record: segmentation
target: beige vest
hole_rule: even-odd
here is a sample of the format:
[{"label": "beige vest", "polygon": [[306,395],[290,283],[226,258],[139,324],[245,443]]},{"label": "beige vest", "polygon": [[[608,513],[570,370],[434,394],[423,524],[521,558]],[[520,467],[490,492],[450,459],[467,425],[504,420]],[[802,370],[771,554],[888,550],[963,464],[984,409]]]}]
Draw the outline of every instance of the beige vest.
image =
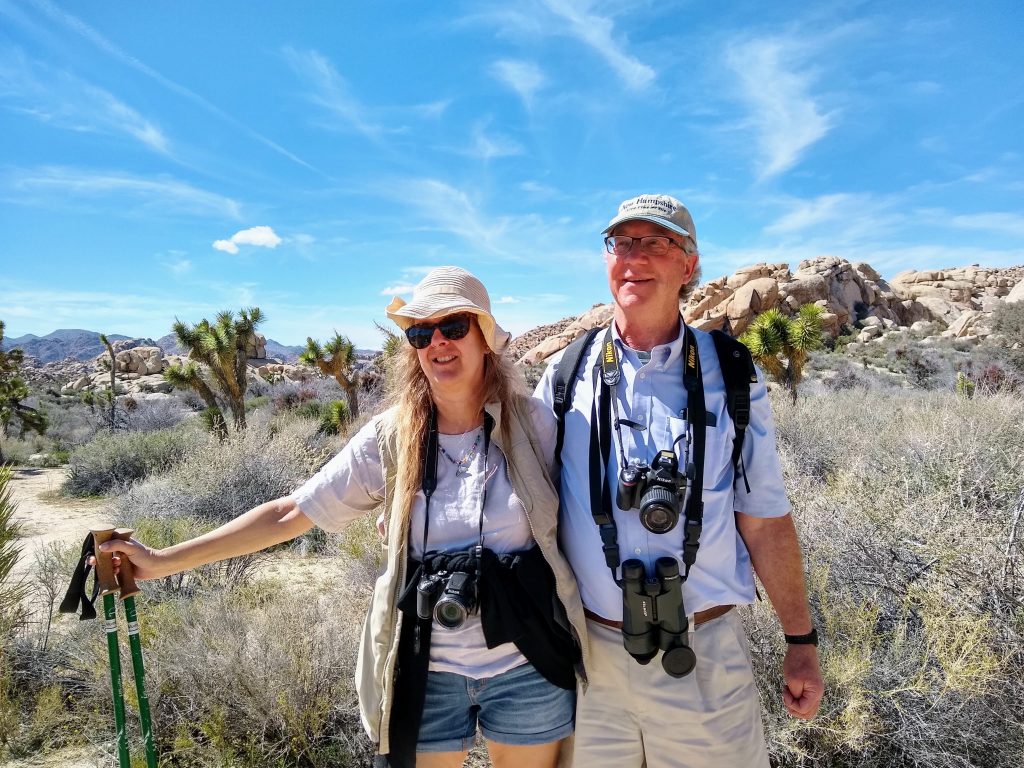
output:
[{"label": "beige vest", "polygon": [[[390,752],[388,728],[394,691],[394,677],[402,620],[397,604],[398,595],[406,576],[408,525],[389,525],[391,520],[408,520],[411,499],[401,498],[396,482],[397,436],[394,421],[394,408],[376,417],[378,445],[384,471],[386,540],[382,543],[386,570],[376,580],[371,607],[364,623],[356,670],[356,681],[363,726],[381,754]],[[489,404],[484,407],[495,421],[492,438],[506,458],[511,484],[524,506],[532,533],[555,577],[557,593],[566,609],[569,621],[582,650],[582,663],[577,669],[577,676],[585,685],[585,670],[589,655],[584,614],[577,585],[567,561],[557,547],[558,497],[546,470],[548,463],[530,429],[517,421],[511,424],[511,446],[502,445],[500,404]],[[529,398],[524,398],[523,411],[546,405]]]}]

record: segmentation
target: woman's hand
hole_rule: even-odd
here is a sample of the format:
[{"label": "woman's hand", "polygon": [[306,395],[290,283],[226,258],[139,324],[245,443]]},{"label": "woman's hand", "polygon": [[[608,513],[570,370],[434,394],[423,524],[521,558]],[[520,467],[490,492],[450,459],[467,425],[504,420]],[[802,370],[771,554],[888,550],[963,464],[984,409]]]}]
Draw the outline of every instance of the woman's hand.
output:
[{"label": "woman's hand", "polygon": [[119,574],[121,558],[126,557],[131,563],[134,568],[134,575],[136,579],[143,580],[160,578],[174,573],[178,570],[161,557],[161,550],[151,548],[134,538],[129,540],[113,539],[103,543],[99,547],[101,552],[113,555],[114,561],[115,574]]}]

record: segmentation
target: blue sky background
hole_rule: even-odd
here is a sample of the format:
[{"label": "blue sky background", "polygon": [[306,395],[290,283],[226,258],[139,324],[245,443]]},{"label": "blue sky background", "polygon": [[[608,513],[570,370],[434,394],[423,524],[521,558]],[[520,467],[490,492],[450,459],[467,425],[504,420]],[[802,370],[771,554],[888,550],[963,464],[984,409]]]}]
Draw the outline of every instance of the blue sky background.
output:
[{"label": "blue sky background", "polygon": [[266,312],[265,334],[289,345],[340,330],[362,346],[380,346],[374,323],[393,294],[406,292],[432,266],[455,263],[478,273],[490,290],[499,322],[516,333],[607,301],[600,231],[624,197],[666,191],[685,201],[695,218],[706,280],[759,261],[790,263],[825,253],[868,262],[888,278],[904,269],[1024,264],[1024,2],[753,2],[530,0],[511,2],[68,2],[0,0],[0,313],[10,337],[74,327],[155,338],[168,332],[175,317],[193,323],[222,309],[256,305]]}]

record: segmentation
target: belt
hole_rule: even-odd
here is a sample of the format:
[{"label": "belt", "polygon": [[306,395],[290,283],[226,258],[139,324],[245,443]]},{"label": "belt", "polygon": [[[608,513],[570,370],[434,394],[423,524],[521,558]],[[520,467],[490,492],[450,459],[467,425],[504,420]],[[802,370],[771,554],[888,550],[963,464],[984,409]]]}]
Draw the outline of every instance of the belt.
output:
[{"label": "belt", "polygon": [[[695,627],[717,618],[727,613],[735,607],[734,605],[720,605],[701,611],[694,613],[693,623]],[[593,612],[588,609],[584,608],[584,613],[587,618],[605,626],[621,630],[623,625],[621,621],[614,621],[603,617]]]}]

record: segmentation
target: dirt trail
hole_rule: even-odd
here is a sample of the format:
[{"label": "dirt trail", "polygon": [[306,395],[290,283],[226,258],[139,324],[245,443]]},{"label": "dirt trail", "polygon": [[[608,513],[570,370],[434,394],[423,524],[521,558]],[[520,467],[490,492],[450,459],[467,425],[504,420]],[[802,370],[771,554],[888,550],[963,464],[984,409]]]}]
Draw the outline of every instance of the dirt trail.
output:
[{"label": "dirt trail", "polygon": [[80,544],[91,527],[109,522],[109,501],[105,499],[72,499],[57,496],[57,491],[67,472],[61,468],[19,468],[14,471],[14,477],[9,486],[17,506],[14,517],[22,526],[22,554],[14,574],[27,574],[34,565],[36,551],[48,543],[57,542]]}]

